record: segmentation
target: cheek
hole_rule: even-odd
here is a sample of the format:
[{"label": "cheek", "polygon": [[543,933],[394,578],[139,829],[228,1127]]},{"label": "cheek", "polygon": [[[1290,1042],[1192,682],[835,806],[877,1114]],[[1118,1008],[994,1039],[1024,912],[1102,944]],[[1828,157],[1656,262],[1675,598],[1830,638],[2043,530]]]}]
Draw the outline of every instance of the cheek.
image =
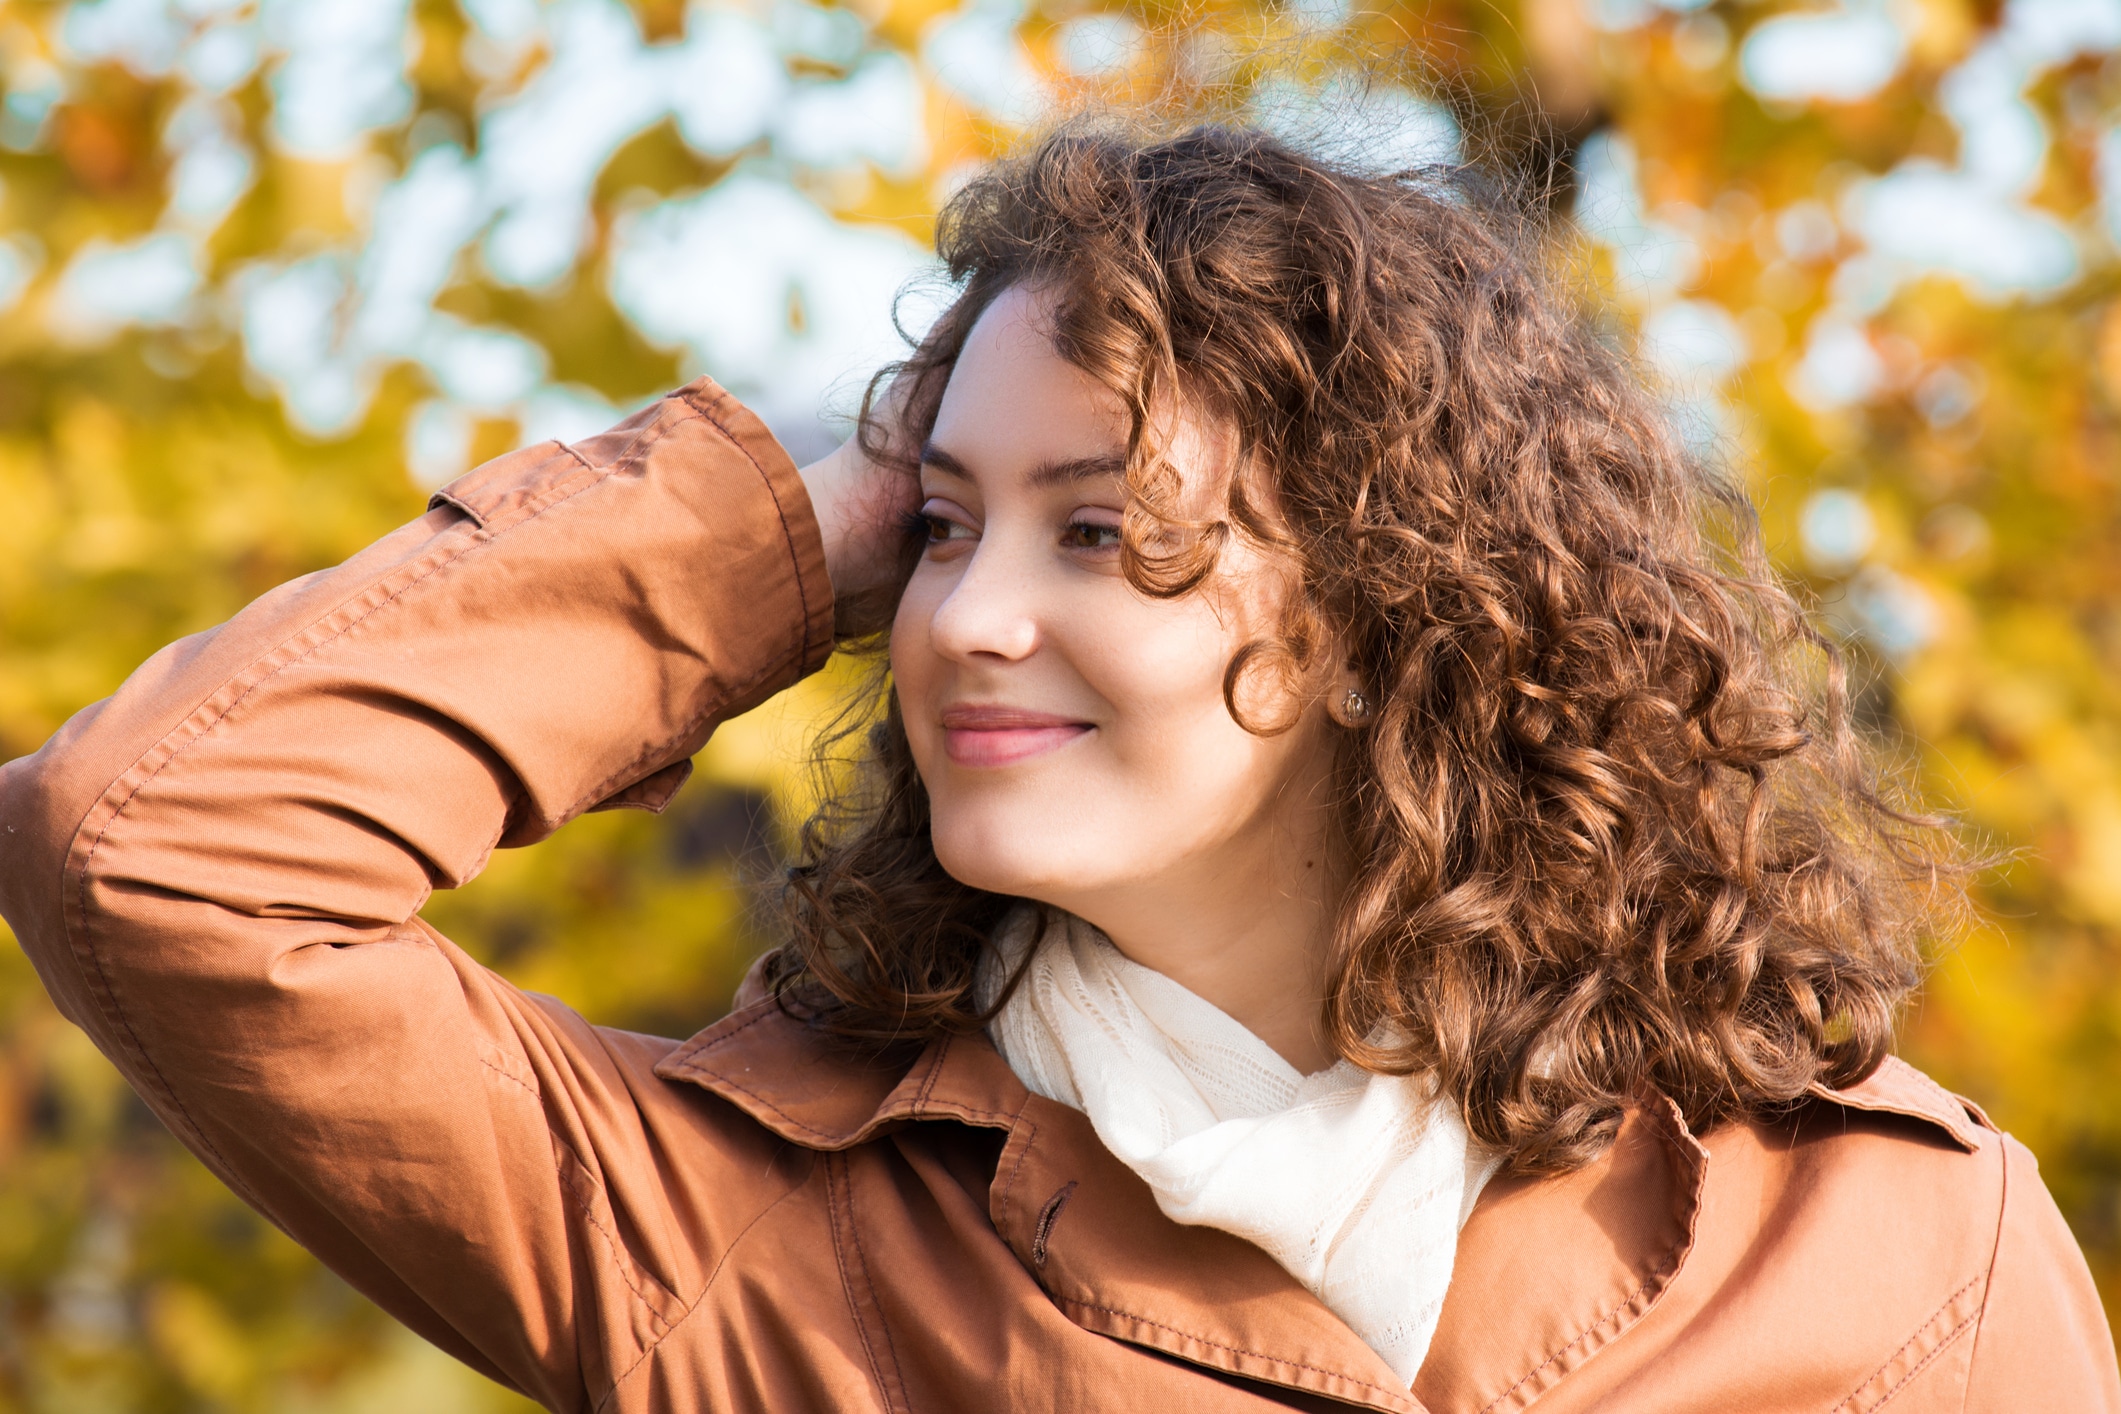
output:
[{"label": "cheek", "polygon": [[1264,737],[1251,733],[1231,717],[1221,693],[1219,663],[1181,682],[1157,683],[1154,693],[1145,693],[1124,716],[1112,742],[1117,772],[1122,780],[1125,824],[1148,851],[1165,844],[1179,854],[1246,829],[1274,797],[1289,743],[1288,736]]},{"label": "cheek", "polygon": [[1247,644],[1272,635],[1279,622],[1273,584],[1263,575],[1241,581],[1237,592],[1149,602],[1130,596],[1124,612],[1110,612],[1081,628],[1072,657],[1113,708],[1113,727],[1103,745],[1111,790],[1110,810],[1084,811],[1079,818],[1109,831],[1145,869],[1206,856],[1302,803],[1308,792],[1288,789],[1317,753],[1320,724],[1288,681],[1266,664],[1240,681],[1240,706],[1248,722],[1290,729],[1259,736],[1233,718],[1223,690],[1229,666]]},{"label": "cheek", "polygon": [[1212,625],[1167,622],[1134,624],[1131,632],[1119,625],[1102,625],[1079,654],[1086,674],[1113,706],[1113,745],[1128,754],[1150,753],[1145,766],[1202,731],[1214,733],[1229,719],[1222,700],[1221,681],[1229,653]]},{"label": "cheek", "polygon": [[1126,738],[1143,745],[1206,732],[1219,737],[1226,731],[1245,735],[1228,714],[1222,691],[1227,666],[1252,635],[1200,596],[1148,601],[1130,591],[1114,596],[1115,603],[1092,606],[1065,627],[1071,659],[1113,708],[1116,745]]},{"label": "cheek", "polygon": [[938,746],[931,727],[934,716],[933,695],[938,689],[938,662],[928,633],[937,595],[917,571],[900,597],[890,636],[888,655],[894,693],[898,697],[910,744],[923,777],[929,776],[930,750]]},{"label": "cheek", "polygon": [[1270,794],[1287,742],[1248,733],[1229,713],[1223,694],[1224,671],[1244,640],[1196,599],[1145,604],[1135,599],[1124,612],[1108,612],[1080,624],[1070,636],[1070,661],[1111,710],[1085,775],[1099,786],[1094,799],[1056,825],[1065,828],[1067,819],[1129,839],[1129,848],[1153,852],[1241,826]]}]

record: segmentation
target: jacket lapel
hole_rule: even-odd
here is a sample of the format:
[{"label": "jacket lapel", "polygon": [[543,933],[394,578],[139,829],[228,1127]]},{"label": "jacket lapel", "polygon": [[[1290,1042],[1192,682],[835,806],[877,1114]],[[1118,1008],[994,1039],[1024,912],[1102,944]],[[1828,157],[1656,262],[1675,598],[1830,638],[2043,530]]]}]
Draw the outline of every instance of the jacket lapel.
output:
[{"label": "jacket lapel", "polygon": [[1709,1158],[1668,1102],[1659,1100],[1627,1114],[1613,1147],[1586,1168],[1555,1177],[1499,1179],[1488,1185],[1460,1237],[1449,1294],[1414,1391],[1436,1414],[1521,1409],[1616,1338],[1647,1313],[1678,1274],[1692,1245]]},{"label": "jacket lapel", "polygon": [[997,1228],[1058,1306],[1080,1326],[1225,1373],[1381,1410],[1421,1410],[1375,1351],[1261,1249],[1221,1230],[1175,1224],[1161,1212],[1148,1185],[1110,1153],[1080,1111],[1031,1096],[1000,1160],[989,1204]]},{"label": "jacket lapel", "polygon": [[845,1056],[767,1000],[745,1007],[681,1046],[655,1068],[659,1076],[708,1088],[789,1142],[820,1150],[842,1150],[913,1122],[947,1120],[1010,1131],[990,1189],[990,1215],[1003,1239],[1065,1314],[1087,1329],[1225,1373],[1397,1414],[1421,1414],[1421,1408],[1369,1347],[1261,1249],[1219,1230],[1176,1225],[1163,1215],[1146,1184],[1106,1149],[1082,1114],[1030,1094],[983,1036],[931,1042],[910,1066]]}]

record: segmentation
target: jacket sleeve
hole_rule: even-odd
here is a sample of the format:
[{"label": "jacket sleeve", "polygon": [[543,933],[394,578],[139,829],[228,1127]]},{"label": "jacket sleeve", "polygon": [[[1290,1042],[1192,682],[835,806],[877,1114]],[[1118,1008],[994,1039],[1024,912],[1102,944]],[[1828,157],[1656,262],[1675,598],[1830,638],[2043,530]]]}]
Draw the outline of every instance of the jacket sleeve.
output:
[{"label": "jacket sleeve", "polygon": [[2039,1176],[2034,1155],[2015,1139],[2003,1136],[2006,1158],[2003,1212],[1989,1282],[1975,1336],[1964,1414],[2018,1414],[2032,1410],[2068,1410],[2091,1414],[2121,1414],[2121,1381],[2113,1339],[2098,1293],[2077,1242]]},{"label": "jacket sleeve", "polygon": [[555,1409],[586,1408],[704,1284],[734,1231],[787,1187],[763,1141],[724,1125],[725,1212],[673,1211],[661,1195],[655,1043],[593,1029],[558,1004],[515,991],[416,917],[431,890],[471,880],[495,846],[534,842],[585,809],[664,805],[714,726],[817,667],[830,650],[832,601],[816,524],[793,464],[751,413],[704,379],[585,444],[532,446],[481,467],[436,495],[429,512],[342,565],[275,589],[222,627],[170,645],[31,756],[0,769],[0,906],[64,1014],[88,1031],[175,1134],[264,1214],[428,1339]]}]

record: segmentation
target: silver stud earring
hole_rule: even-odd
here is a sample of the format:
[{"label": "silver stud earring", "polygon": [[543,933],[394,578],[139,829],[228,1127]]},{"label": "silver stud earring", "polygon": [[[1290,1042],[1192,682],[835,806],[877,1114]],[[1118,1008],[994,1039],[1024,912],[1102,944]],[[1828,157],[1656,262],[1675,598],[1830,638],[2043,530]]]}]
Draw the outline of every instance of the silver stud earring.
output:
[{"label": "silver stud earring", "polygon": [[1332,702],[1329,714],[1342,726],[1351,728],[1360,725],[1368,718],[1371,708],[1366,698],[1358,688],[1348,687],[1338,699]]}]

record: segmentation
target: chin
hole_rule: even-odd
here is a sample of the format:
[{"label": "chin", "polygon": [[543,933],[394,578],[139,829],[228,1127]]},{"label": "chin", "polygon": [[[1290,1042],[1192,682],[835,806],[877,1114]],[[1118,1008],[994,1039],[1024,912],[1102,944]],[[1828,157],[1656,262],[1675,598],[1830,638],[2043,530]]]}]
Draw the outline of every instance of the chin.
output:
[{"label": "chin", "polygon": [[1081,827],[1056,832],[1051,809],[1041,809],[1033,819],[1023,818],[1023,811],[957,808],[935,809],[931,817],[931,843],[939,863],[951,877],[966,886],[1000,894],[1046,900],[1083,882],[1079,871],[1069,867],[1083,844]]}]

